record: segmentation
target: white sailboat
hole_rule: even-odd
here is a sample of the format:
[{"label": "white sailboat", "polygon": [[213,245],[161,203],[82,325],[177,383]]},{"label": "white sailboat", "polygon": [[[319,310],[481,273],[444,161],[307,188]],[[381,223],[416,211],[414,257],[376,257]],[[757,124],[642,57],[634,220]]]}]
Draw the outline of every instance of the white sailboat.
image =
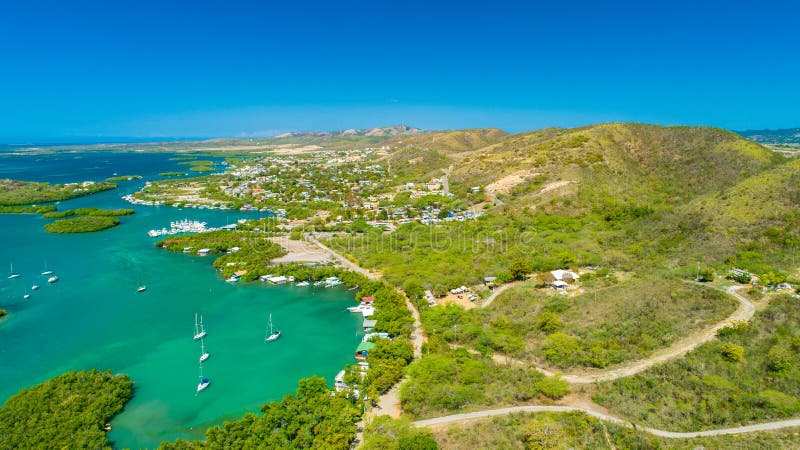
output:
[{"label": "white sailboat", "polygon": [[201,339],[206,336],[207,332],[203,329],[202,320],[202,316],[200,316],[200,320],[198,324],[198,315],[196,312],[195,319],[195,329],[194,340],[198,340]]},{"label": "white sailboat", "polygon": [[53,273],[53,271],[48,269],[46,261],[45,261],[44,265],[45,270],[40,274],[44,276],[52,275]]},{"label": "white sailboat", "polygon": [[10,269],[10,274],[8,275],[8,279],[12,279],[20,277],[20,275],[19,273],[15,273],[13,268],[13,264],[11,264]]},{"label": "white sailboat", "polygon": [[207,360],[210,356],[210,354],[205,350],[204,343],[204,339],[201,339],[201,354],[199,360],[201,363]]},{"label": "white sailboat", "polygon": [[27,300],[31,297],[29,293],[28,294],[27,290],[26,288],[24,295],[23,294],[23,299]]},{"label": "white sailboat", "polygon": [[200,380],[196,388],[196,392],[198,393],[204,390],[208,387],[210,383],[210,379],[203,377],[202,367],[202,363],[200,363],[199,368],[199,378]]},{"label": "white sailboat", "polygon": [[39,286],[35,284],[33,286],[32,284],[31,290],[35,290],[34,291],[39,289]]},{"label": "white sailboat", "polygon": [[265,337],[265,342],[271,342],[277,340],[281,335],[281,334],[280,330],[274,329],[272,321],[272,317],[270,313],[269,320],[269,329],[267,334]]},{"label": "white sailboat", "polygon": [[49,276],[48,281],[47,279],[48,283],[54,283],[58,281],[59,280],[58,276],[54,275],[50,277]]},{"label": "white sailboat", "polygon": [[144,285],[142,285],[137,288],[137,293],[140,293],[146,291],[147,287]]}]

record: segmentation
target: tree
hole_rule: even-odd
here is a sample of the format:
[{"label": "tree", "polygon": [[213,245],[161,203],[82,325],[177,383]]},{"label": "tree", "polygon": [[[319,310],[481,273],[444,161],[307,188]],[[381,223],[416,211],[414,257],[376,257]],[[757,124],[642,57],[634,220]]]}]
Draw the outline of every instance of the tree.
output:
[{"label": "tree", "polygon": [[700,271],[698,275],[699,280],[697,281],[709,282],[713,281],[715,277],[715,273],[712,267],[708,266],[707,266],[700,270]]},{"label": "tree", "polygon": [[512,278],[516,280],[523,280],[527,274],[532,272],[531,263],[524,259],[520,258],[516,259],[509,264],[508,271]]}]

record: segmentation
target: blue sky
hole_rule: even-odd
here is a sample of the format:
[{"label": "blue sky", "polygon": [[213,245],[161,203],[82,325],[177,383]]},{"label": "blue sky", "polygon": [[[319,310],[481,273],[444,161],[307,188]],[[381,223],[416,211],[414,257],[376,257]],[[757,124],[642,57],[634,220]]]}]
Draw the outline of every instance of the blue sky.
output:
[{"label": "blue sky", "polygon": [[495,126],[512,131],[610,121],[635,121],[666,124],[706,124],[734,129],[800,127],[800,7],[788,2],[546,2],[466,1],[454,2],[270,1],[168,2],[130,1],[96,2],[0,2],[0,141],[101,137],[261,136],[291,130],[360,128],[401,123],[429,129]]}]

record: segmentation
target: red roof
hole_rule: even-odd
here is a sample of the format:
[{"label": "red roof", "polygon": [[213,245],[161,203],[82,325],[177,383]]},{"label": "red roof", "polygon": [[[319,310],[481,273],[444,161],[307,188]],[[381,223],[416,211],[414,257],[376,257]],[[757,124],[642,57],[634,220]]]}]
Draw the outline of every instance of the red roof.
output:
[{"label": "red roof", "polygon": [[367,296],[361,298],[361,301],[366,303],[370,303],[374,302],[375,298],[374,296]]}]

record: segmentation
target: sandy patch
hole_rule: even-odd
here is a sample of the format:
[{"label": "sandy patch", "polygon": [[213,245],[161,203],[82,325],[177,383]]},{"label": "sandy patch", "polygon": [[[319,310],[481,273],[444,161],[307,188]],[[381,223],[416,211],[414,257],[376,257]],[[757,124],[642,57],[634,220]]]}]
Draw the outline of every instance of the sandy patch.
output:
[{"label": "sandy patch", "polygon": [[527,170],[521,170],[505,176],[502,178],[486,186],[486,190],[496,194],[508,194],[511,190],[511,189],[540,174]]},{"label": "sandy patch", "polygon": [[286,255],[270,260],[274,264],[297,263],[309,264],[314,263],[323,263],[331,261],[331,257],[322,249],[315,244],[304,241],[296,240],[292,240],[287,236],[269,237],[269,240],[281,246],[287,251]]},{"label": "sandy patch", "polygon": [[441,305],[454,304],[462,307],[467,310],[477,307],[476,303],[469,300],[467,293],[463,294],[453,294],[449,293],[447,296],[440,298],[435,298],[436,302]]}]

